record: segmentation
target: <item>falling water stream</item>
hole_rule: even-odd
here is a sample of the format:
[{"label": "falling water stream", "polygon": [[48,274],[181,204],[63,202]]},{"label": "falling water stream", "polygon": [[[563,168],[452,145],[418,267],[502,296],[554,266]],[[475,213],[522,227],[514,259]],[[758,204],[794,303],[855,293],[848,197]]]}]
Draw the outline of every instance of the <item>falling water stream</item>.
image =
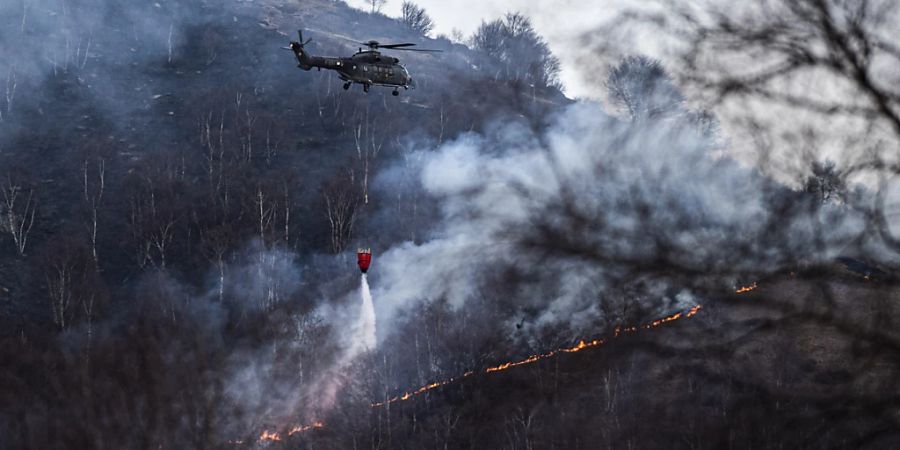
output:
[{"label": "falling water stream", "polygon": [[362,302],[361,307],[358,325],[358,340],[362,347],[366,350],[374,348],[376,343],[376,332],[375,313],[374,306],[366,274],[361,275],[361,298]]}]

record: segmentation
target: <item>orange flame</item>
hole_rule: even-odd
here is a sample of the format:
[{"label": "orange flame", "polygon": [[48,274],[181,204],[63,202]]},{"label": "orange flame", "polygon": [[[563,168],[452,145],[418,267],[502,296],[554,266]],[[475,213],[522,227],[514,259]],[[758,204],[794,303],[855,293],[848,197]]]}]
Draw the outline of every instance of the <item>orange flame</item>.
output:
[{"label": "orange flame", "polygon": [[[315,422],[307,425],[297,425],[286,432],[287,436],[292,436],[299,433],[303,433],[311,430],[324,428],[324,423],[320,421]],[[274,431],[264,430],[259,437],[259,442],[279,442],[283,439],[281,433]],[[228,442],[232,444],[242,444],[244,441],[237,440]]]},{"label": "orange flame", "polygon": [[259,439],[261,441],[281,441],[282,439],[279,433],[275,432],[271,432],[267,430],[264,430],[261,435]]},{"label": "orange flame", "polygon": [[[508,362],[484,369],[481,373],[491,373],[529,364],[554,356],[560,353],[574,353],[588,348],[596,347],[604,344],[608,341],[600,338],[589,341],[580,340],[574,347],[556,349],[547,353],[533,355],[521,360]],[[623,333],[630,333],[645,329],[651,329],[682,318],[690,318],[697,314],[703,306],[698,305],[685,312],[680,312],[644,325],[624,328],[615,328],[613,337],[617,337]],[[460,377],[432,383],[381,402],[372,403],[371,407],[378,407],[397,402],[406,400],[436,388],[450,384],[460,379],[473,375],[475,371],[470,371],[465,373]]]},{"label": "orange flame", "polygon": [[755,290],[758,287],[757,282],[753,282],[749,285],[740,287],[735,291],[737,294],[741,294]]},{"label": "orange flame", "polygon": [[298,425],[293,427],[288,433],[289,436],[292,436],[296,434],[306,432],[311,430],[316,429],[324,428],[324,422],[318,421],[311,424],[302,426]]}]

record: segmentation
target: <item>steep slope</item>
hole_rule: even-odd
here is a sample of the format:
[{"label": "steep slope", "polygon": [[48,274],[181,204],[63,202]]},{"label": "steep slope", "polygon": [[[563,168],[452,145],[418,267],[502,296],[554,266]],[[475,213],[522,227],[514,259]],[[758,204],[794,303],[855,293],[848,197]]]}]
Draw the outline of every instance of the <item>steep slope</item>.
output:
[{"label": "steep slope", "polygon": [[[0,448],[211,448],[297,414],[308,400],[304,395],[333,363],[342,325],[340,312],[357,285],[355,269],[348,270],[341,253],[361,243],[382,249],[398,241],[422,239],[433,221],[433,200],[419,194],[417,177],[389,176],[390,188],[373,181],[415,150],[503,121],[541,128],[546,113],[569,102],[558,91],[525,88],[484,69],[483,57],[461,46],[413,35],[391,18],[363,13],[333,1],[189,1],[125,2],[93,0],[79,3],[47,1],[5,2],[0,6],[0,70],[7,80],[0,131],[0,177],[5,193],[19,199],[0,212],[22,227],[0,229],[0,401]],[[394,99],[387,90],[343,91],[334,73],[298,71],[291,53],[280,50],[301,26],[314,40],[311,51],[348,55],[357,49],[348,40],[413,41],[445,50],[440,56],[402,56],[420,87]],[[319,308],[337,310],[324,323]]]},{"label": "steep slope", "polygon": [[[17,96],[1,124],[4,176],[34,192],[39,205],[26,252],[34,259],[51,236],[69,227],[81,227],[84,202],[82,165],[103,160],[107,190],[101,210],[126,211],[136,192],[160,184],[159,176],[186,187],[229,179],[233,197],[249,203],[221,213],[237,217],[251,210],[253,185],[264,179],[270,197],[287,181],[291,184],[289,203],[295,206],[295,246],[318,252],[332,250],[320,189],[328,184],[359,183],[359,178],[374,179],[379,169],[407,152],[411,136],[422,142],[449,139],[463,131],[477,130],[505,117],[540,126],[544,113],[568,101],[557,91],[525,90],[474,67],[483,65],[484,57],[462,46],[413,34],[393,19],[352,9],[341,3],[323,0],[248,2],[160,2],[138,6],[97,0],[57,15],[49,5],[47,17],[33,11],[21,28],[19,10],[11,5],[4,10],[4,43],[12,49],[4,68],[17,74]],[[281,50],[300,28],[308,28],[311,51],[338,55],[352,55],[361,40],[411,41],[446,51],[440,55],[400,54],[420,86],[397,99],[384,90],[343,92],[334,72],[300,72],[289,53]],[[140,240],[125,214],[112,213],[104,215],[99,231],[103,257],[97,261],[114,287],[136,274],[135,250],[113,243]],[[5,234],[0,279],[13,305],[21,295],[41,296],[12,268],[22,263]],[[183,243],[170,245],[169,266],[195,279],[208,269],[187,244],[187,228],[182,228]],[[171,203],[182,226],[203,189],[189,188]],[[238,225],[237,241],[243,241],[253,227],[250,221]],[[375,233],[384,244],[398,237],[394,228]],[[387,205],[371,196],[370,215]]]}]

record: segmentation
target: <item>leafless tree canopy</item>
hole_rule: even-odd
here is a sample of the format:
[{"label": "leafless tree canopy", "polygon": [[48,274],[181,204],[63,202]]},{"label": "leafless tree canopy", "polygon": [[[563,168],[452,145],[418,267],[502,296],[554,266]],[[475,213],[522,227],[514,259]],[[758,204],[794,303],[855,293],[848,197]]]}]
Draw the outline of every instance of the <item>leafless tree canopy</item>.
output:
[{"label": "leafless tree canopy", "polygon": [[558,86],[559,61],[551,54],[545,41],[535,31],[529,18],[520,13],[508,13],[503,18],[488,22],[483,22],[471,39],[472,46],[488,55],[499,63],[505,77],[515,80],[521,80],[540,87]]},{"label": "leafless tree canopy", "polygon": [[370,5],[372,14],[373,13],[377,13],[381,11],[381,10],[387,2],[387,0],[367,0],[367,3]]},{"label": "leafless tree canopy", "polygon": [[[673,30],[688,32],[689,49],[684,53],[690,81],[698,84],[720,98],[732,96],[755,96],[827,114],[849,114],[883,122],[900,134],[899,92],[896,87],[896,69],[900,62],[900,52],[895,46],[897,2],[890,0],[865,0],[848,2],[824,0],[803,0],[794,2],[770,1],[734,8],[715,6],[702,10],[684,5],[679,7],[678,13],[666,17]],[[824,73],[841,82],[836,88],[848,88],[835,96],[825,92],[804,92],[793,94],[784,90],[783,81],[817,74]]]},{"label": "leafless tree canopy", "polygon": [[409,1],[404,1],[402,4],[402,12],[401,21],[414,31],[421,34],[426,35],[431,32],[434,27],[434,23],[431,17],[426,13],[425,9]]},{"label": "leafless tree canopy", "polygon": [[353,230],[357,217],[360,200],[359,192],[352,178],[345,176],[337,176],[323,187],[322,195],[325,205],[325,211],[330,229],[331,249],[336,255],[348,249],[348,245],[353,235]]},{"label": "leafless tree canopy", "polygon": [[659,116],[675,111],[684,100],[681,94],[674,85],[659,61],[643,56],[632,56],[624,59],[609,72],[606,83],[612,101],[621,108],[633,119]]}]

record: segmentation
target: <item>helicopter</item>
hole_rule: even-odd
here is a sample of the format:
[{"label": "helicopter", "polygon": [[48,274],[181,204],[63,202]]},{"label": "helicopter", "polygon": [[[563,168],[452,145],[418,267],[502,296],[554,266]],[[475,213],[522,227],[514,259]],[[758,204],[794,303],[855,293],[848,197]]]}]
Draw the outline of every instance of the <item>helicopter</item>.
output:
[{"label": "helicopter", "polygon": [[304,41],[302,30],[298,30],[299,41],[291,41],[290,46],[284,48],[293,51],[297,59],[299,68],[308,71],[314,67],[320,69],[337,70],[339,78],[345,82],[343,86],[344,90],[348,90],[354,83],[362,84],[364,92],[368,93],[372,85],[393,87],[392,95],[398,96],[401,86],[405,91],[411,87],[415,88],[415,84],[407,69],[399,63],[399,59],[382,54],[378,49],[386,49],[435,53],[441,50],[414,49],[408,48],[417,45],[412,43],[388,44],[382,44],[374,40],[358,43],[367,47],[365,52],[361,46],[358,52],[349,57],[326,57],[310,55],[304,48],[312,39]]}]

